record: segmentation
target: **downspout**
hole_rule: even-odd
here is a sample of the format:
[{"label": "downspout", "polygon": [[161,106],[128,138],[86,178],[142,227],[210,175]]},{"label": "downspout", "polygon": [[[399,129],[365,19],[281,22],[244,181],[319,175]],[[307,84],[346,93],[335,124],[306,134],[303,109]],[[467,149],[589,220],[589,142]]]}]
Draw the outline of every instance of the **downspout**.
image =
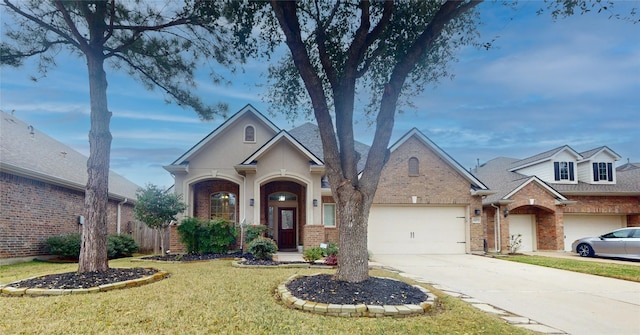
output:
[{"label": "downspout", "polygon": [[500,206],[495,206],[492,202],[491,206],[495,208],[496,208],[496,212],[494,226],[494,241],[496,248],[496,252],[499,253],[501,252],[501,243],[500,216]]},{"label": "downspout", "polygon": [[117,210],[117,234],[120,235],[121,233],[121,209],[122,205],[128,202],[128,200],[129,199],[125,198],[124,199],[122,202],[118,203]]}]

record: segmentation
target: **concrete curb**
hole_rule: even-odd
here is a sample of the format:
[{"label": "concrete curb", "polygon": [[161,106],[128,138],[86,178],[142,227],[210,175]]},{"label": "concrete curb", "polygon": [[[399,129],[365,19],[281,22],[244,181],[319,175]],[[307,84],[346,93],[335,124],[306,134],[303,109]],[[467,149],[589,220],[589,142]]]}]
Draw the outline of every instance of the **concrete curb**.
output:
[{"label": "concrete curb", "polygon": [[[419,289],[427,295],[427,300],[422,302],[418,305],[411,304],[401,305],[372,305],[358,304],[354,305],[346,304],[332,304],[318,303],[297,298],[287,289],[286,285],[290,282],[304,276],[295,274],[277,287],[275,293],[284,304],[290,308],[321,315],[343,317],[368,317],[372,318],[387,317],[399,318],[420,315],[430,310],[436,301],[436,296],[432,294],[426,289],[418,285],[412,285]],[[384,279],[396,280],[396,279],[384,277]]]},{"label": "concrete curb", "polygon": [[[22,296],[30,296],[34,297],[41,296],[54,296],[74,294],[85,294],[103,292],[119,289],[128,288],[149,284],[169,277],[169,272],[163,270],[159,270],[155,274],[131,280],[109,284],[101,285],[94,287],[84,289],[53,289],[31,288],[16,288],[8,285],[22,281],[26,279],[3,285],[0,285],[0,295],[17,297]],[[149,270],[153,268],[145,268]],[[30,279],[39,277],[31,277]]]}]

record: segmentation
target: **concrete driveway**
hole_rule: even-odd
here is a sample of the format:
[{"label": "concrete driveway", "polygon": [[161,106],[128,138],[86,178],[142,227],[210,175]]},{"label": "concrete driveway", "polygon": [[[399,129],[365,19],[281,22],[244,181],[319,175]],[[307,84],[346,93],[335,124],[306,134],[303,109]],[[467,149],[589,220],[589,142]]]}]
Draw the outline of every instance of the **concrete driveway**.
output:
[{"label": "concrete driveway", "polygon": [[[484,303],[519,316],[525,317],[538,323],[569,334],[640,334],[640,283],[631,282],[500,260],[488,257],[469,255],[374,255],[374,261],[401,271],[413,277],[418,277],[444,291],[460,293],[471,298],[465,300],[479,304]],[[541,326],[542,332],[555,333],[546,329]]]}]

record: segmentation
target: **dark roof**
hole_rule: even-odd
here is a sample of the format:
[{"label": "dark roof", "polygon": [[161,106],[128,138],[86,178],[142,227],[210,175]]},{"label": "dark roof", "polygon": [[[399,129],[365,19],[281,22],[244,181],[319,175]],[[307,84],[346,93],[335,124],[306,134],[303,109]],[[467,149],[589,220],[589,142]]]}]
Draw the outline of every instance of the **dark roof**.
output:
[{"label": "dark roof", "polygon": [[[59,142],[20,120],[14,116],[0,111],[0,166],[2,170],[15,174],[24,175],[31,178],[83,191],[86,187],[87,178],[87,162],[88,158],[65,144]],[[121,198],[136,199],[136,191],[141,187],[110,170],[109,179],[109,192],[111,197]]]},{"label": "dark roof", "polygon": [[[317,157],[318,157],[324,161],[323,147],[318,126],[312,123],[308,122],[288,131],[288,133],[309,150]],[[355,140],[355,151],[360,154],[360,159],[358,162],[358,171],[362,171],[366,163],[370,146]]]},{"label": "dark roof", "polygon": [[[489,187],[496,194],[488,195],[483,201],[484,204],[493,203],[502,199],[507,195],[532,177],[515,172],[511,172],[514,166],[521,166],[524,160],[520,160],[513,158],[499,157],[489,161],[475,169],[474,175]],[[618,170],[616,173],[616,184],[590,184],[582,182],[575,184],[561,184],[548,182],[545,184],[564,195],[636,195],[640,194],[640,168],[630,168],[623,171]],[[565,147],[560,147],[531,157],[525,161],[529,162],[540,161],[550,157]],[[585,152],[593,154],[607,147],[602,147]]]}]

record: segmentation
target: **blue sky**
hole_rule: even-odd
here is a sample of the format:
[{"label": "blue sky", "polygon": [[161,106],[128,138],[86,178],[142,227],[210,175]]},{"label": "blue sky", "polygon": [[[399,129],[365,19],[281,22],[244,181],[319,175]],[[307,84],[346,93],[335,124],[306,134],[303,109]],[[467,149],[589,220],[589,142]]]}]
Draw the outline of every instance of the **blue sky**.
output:
[{"label": "blue sky", "polygon": [[[458,54],[459,62],[450,64],[450,71],[456,75],[453,80],[445,79],[429,88],[413,101],[416,108],[397,114],[392,142],[415,126],[467,169],[499,156],[523,158],[567,144],[579,152],[606,145],[622,157],[619,163],[640,162],[640,25],[611,18],[605,13],[574,16],[554,22],[548,15],[536,16],[535,11],[544,3],[522,1],[517,12],[506,9],[498,3],[483,3],[479,8],[485,23],[481,28],[483,41],[495,40],[491,50],[464,48]],[[223,122],[220,118],[210,122],[201,122],[193,111],[165,104],[163,95],[157,91],[148,91],[121,72],[107,71],[109,108],[113,113],[111,129],[113,135],[111,169],[141,186],[149,182],[166,188],[174,184],[171,175],[163,169]],[[27,62],[22,69],[0,68],[0,109],[8,113],[14,110],[17,117],[52,137],[88,156],[89,98],[85,61],[62,52],[57,59],[59,65],[36,82],[30,81],[31,76],[39,77],[33,62]],[[290,129],[307,121],[303,119],[290,123],[282,116],[268,116],[268,104],[263,102],[266,64],[256,61],[245,65],[245,72],[226,76],[234,84],[222,86],[211,84],[203,74],[197,90],[206,102],[227,102],[232,113],[249,103],[273,120],[279,128]],[[356,128],[356,139],[370,144],[372,130],[359,123]],[[618,11],[626,7],[639,7],[639,2],[617,2]]]}]

